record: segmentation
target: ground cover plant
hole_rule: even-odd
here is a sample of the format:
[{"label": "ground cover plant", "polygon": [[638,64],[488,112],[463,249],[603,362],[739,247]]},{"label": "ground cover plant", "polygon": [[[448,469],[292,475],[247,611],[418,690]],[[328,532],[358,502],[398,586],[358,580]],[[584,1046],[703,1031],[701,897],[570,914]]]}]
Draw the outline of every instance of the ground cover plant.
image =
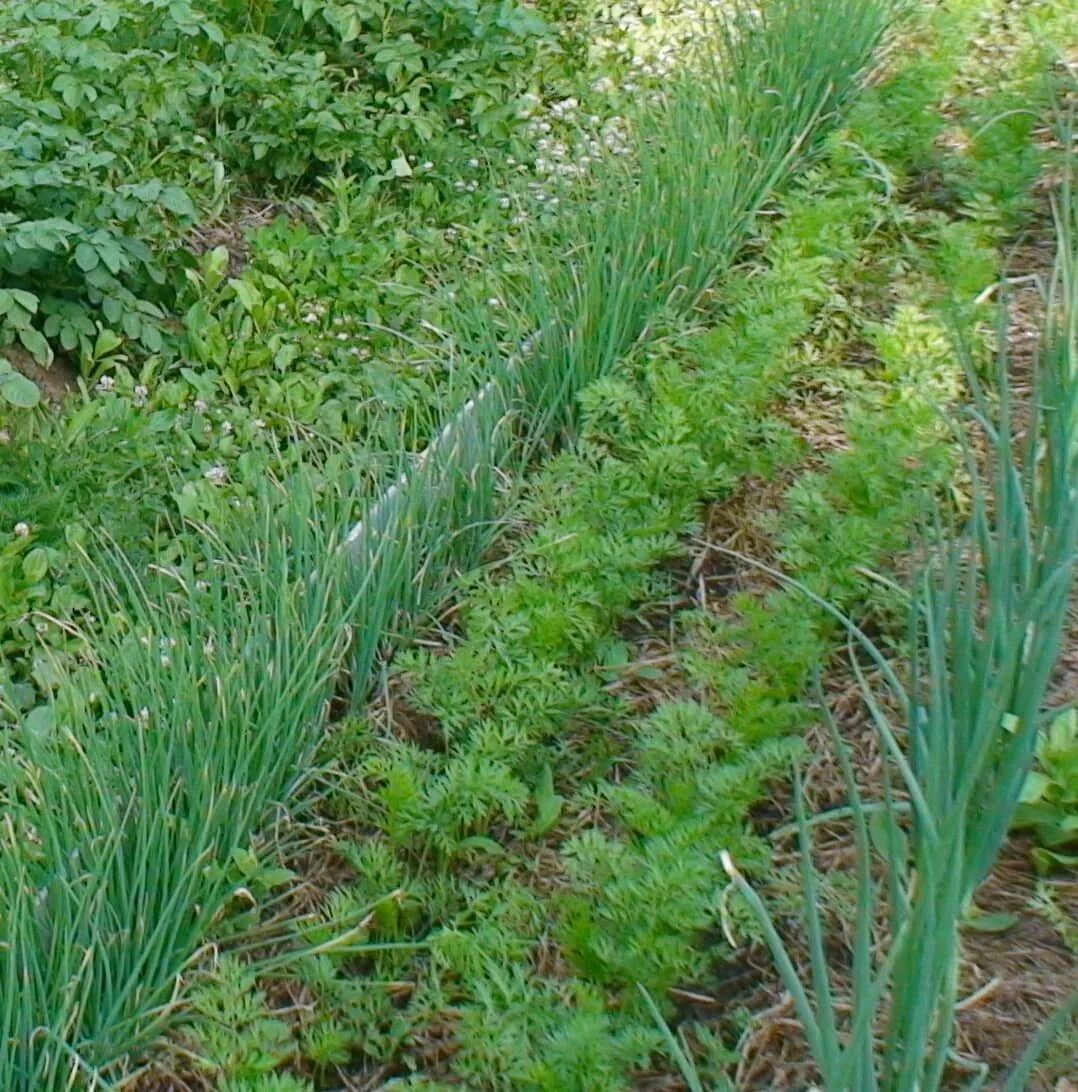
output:
[{"label": "ground cover plant", "polygon": [[[46,520],[54,544],[37,545],[38,525],[22,518],[12,529],[6,572],[32,605],[66,541],[89,571],[79,620],[94,638],[59,619],[74,648],[64,663],[46,650],[28,677],[5,679],[16,715],[2,769],[8,842],[2,869],[5,944],[0,953],[5,990],[0,1071],[5,1088],[99,1086],[121,1080],[137,1053],[182,1009],[176,989],[201,947],[260,886],[273,885],[248,850],[270,807],[297,788],[344,659],[344,642],[361,670],[399,613],[422,602],[429,581],[417,561],[467,562],[457,517],[476,518],[472,472],[493,479],[502,435],[482,427],[464,444],[483,399],[435,408],[429,419],[395,418],[399,450],[352,457],[332,435],[317,444],[290,420],[263,445],[245,451],[235,423],[168,447],[149,438],[184,432],[166,406],[133,423],[126,410],[149,396],[147,378],[199,388],[198,363],[222,362],[219,382],[239,401],[245,387],[227,357],[227,339],[269,342],[274,367],[287,369],[294,354],[272,341],[274,312],[290,308],[287,282],[227,277],[227,253],[210,249],[196,267],[175,253],[198,297],[186,310],[182,364],[148,330],[174,301],[147,300],[106,280],[140,264],[154,285],[153,263],[135,246],[122,262],[96,234],[75,246],[73,260],[87,278],[70,310],[25,286],[60,335],[86,303],[106,314],[106,293],[140,316],[124,368],[101,362],[122,347],[101,328],[79,362],[104,395],[61,422],[75,434],[93,424],[116,446],[122,471],[107,478],[104,491],[120,515],[139,520],[129,496],[139,483],[239,447],[234,463],[206,466],[199,488],[177,485],[159,537],[138,529],[118,543]],[[792,0],[717,26],[718,70],[671,83],[669,98],[646,106],[681,123],[663,154],[637,155],[640,186],[615,188],[626,175],[614,166],[598,174],[598,195],[611,199],[611,216],[580,215],[593,229],[580,288],[565,276],[558,236],[537,228],[522,252],[551,268],[532,280],[528,307],[513,312],[508,323],[470,321],[466,296],[456,331],[482,362],[504,336],[529,331],[557,304],[557,324],[539,339],[536,364],[487,370],[526,452],[553,424],[566,425],[571,396],[665,317],[686,305],[731,259],[760,204],[851,95],[886,25],[887,7],[853,2],[825,15]],[[111,34],[130,11],[45,4],[31,9],[54,53],[104,64],[84,42],[105,19]],[[737,185],[722,175],[723,211],[691,201],[709,182],[676,168],[696,162],[697,122],[716,124],[713,164],[744,170]],[[13,220],[14,276],[44,275],[74,236],[58,222],[47,240],[24,238]],[[349,252],[355,252],[349,216],[371,198],[336,179],[328,206],[302,206]],[[600,296],[603,245],[616,270],[644,293],[608,313]],[[436,427],[445,418],[453,459],[409,458],[427,419]],[[161,34],[215,40],[213,26],[171,6]],[[341,929],[309,946],[312,959],[355,947],[365,937]],[[44,418],[19,419],[3,445],[25,454]],[[148,187],[123,197],[185,215],[180,197]],[[46,357],[22,313],[37,314],[25,296],[13,297],[23,347]],[[233,325],[214,335],[214,294],[226,284]],[[66,82],[53,88],[71,111],[94,96]],[[55,615],[21,606],[15,624],[56,625]],[[407,470],[395,491],[363,506],[374,485],[392,480]],[[644,229],[654,213],[672,216],[670,238]],[[338,548],[357,504],[362,515],[349,550]],[[9,42],[17,56],[34,30],[20,25]],[[203,519],[173,541],[177,515]],[[224,109],[213,138],[234,140]],[[188,411],[210,423],[209,403],[200,397]],[[266,43],[224,42],[237,57]],[[389,163],[394,176],[410,177],[407,156]],[[244,475],[247,490],[233,490],[231,466]],[[158,26],[134,27],[152,47]],[[25,656],[26,635],[17,632],[10,648]],[[160,445],[154,464],[143,466],[139,454]],[[105,152],[87,153],[99,168],[113,164]],[[299,466],[295,450],[304,439],[311,456]],[[580,352],[601,348],[595,369]],[[837,50],[836,20],[850,33]],[[635,139],[648,139],[646,109]],[[387,76],[408,70],[387,59]],[[127,404],[111,396],[131,384]],[[248,437],[267,427],[254,418]]]},{"label": "ground cover plant", "polygon": [[[85,386],[61,411],[27,413],[28,387],[8,378],[1,458],[4,730],[3,993],[0,1082],[11,1088],[105,1087],[127,1080],[234,1089],[337,1087],[617,1088],[674,1079],[671,1040],[691,1080],[727,1087],[751,1052],[734,1050],[749,1014],[714,1013],[733,952],[716,928],[753,933],[753,915],[723,889],[722,850],[756,881],[767,878],[770,848],[751,821],[802,748],[806,686],[842,634],[830,611],[718,559],[754,541],[819,597],[868,621],[884,649],[902,651],[901,597],[871,575],[907,548],[927,496],[963,489],[960,454],[938,408],[961,399],[965,378],[952,344],[956,327],[979,368],[989,361],[1001,245],[1028,221],[1049,154],[1032,139],[1063,71],[1046,66],[1040,40],[1066,41],[1066,12],[1036,3],[990,97],[970,80],[966,43],[998,34],[1000,11],[972,1],[921,14],[878,88],[851,102],[891,13],[887,4],[779,1],[683,38],[677,8],[594,18],[582,9],[500,10],[326,6],[38,5],[4,15],[16,96],[6,108],[16,147],[6,336],[30,353],[68,353]],[[387,654],[450,589],[454,598],[404,654]],[[131,103],[159,83],[172,94],[148,120]],[[31,202],[51,194],[65,204],[47,231]],[[247,236],[210,214],[227,207],[259,226]],[[808,152],[814,164],[794,190],[772,195]],[[157,1063],[138,1073],[144,1048],[171,1028]],[[34,46],[39,40],[58,61],[47,87]],[[17,171],[45,156],[40,194]],[[115,171],[150,159],[155,171],[120,183]],[[128,63],[113,56],[124,35],[139,37]],[[75,168],[91,194],[66,186]],[[730,273],[747,239],[753,256]]]}]

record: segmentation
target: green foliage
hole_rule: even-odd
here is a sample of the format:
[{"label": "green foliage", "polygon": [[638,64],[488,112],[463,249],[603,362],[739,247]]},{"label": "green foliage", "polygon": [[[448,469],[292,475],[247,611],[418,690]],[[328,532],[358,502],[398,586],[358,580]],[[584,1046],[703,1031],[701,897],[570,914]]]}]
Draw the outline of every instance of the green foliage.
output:
[{"label": "green foliage", "polygon": [[0,269],[8,305],[0,298],[0,345],[16,340],[42,362],[59,348],[91,371],[122,346],[141,355],[178,351],[167,317],[191,260],[183,238],[201,219],[224,211],[231,195],[308,185],[335,165],[383,181],[411,177],[408,155],[423,153],[433,140],[465,147],[468,132],[502,142],[519,126],[518,96],[544,74],[557,51],[556,35],[536,11],[508,0],[497,5],[431,3],[425,0],[393,5],[317,2],[241,5],[226,2],[53,0],[4,8],[0,15],[0,49],[6,80],[0,119]]},{"label": "green foliage", "polygon": [[21,409],[32,409],[40,402],[40,392],[34,383],[16,371],[11,363],[4,357],[0,357],[0,400],[10,406]]},{"label": "green foliage", "polygon": [[[807,450],[778,404],[819,385],[838,395],[843,450],[815,457],[772,522],[781,565],[847,608],[865,602],[868,571],[905,546],[925,493],[949,482],[954,460],[936,410],[960,392],[939,299],[956,297],[965,332],[980,345],[973,300],[996,273],[995,243],[1023,217],[1038,156],[1026,154],[1029,128],[964,111],[973,151],[945,158],[947,216],[900,203],[920,165],[940,162],[934,110],[956,68],[945,49],[873,93],[760,242],[766,259],[726,282],[713,331],[685,334],[685,314],[712,315],[705,289],[732,262],[756,212],[811,138],[843,108],[886,21],[883,5],[784,3],[739,12],[717,64],[696,81],[674,78],[627,129],[625,162],[544,190],[545,213],[487,160],[521,147],[518,93],[557,72],[556,45],[581,52],[573,33],[512,4],[158,3],[32,4],[3,45],[42,144],[0,153],[41,173],[41,189],[12,187],[4,336],[47,358],[41,333],[110,383],[58,425],[29,420],[0,451],[0,512],[14,532],[0,544],[4,697],[16,713],[7,785],[21,824],[1,875],[27,997],[7,1013],[7,1088],[67,1087],[76,1063],[111,1080],[167,1020],[169,989],[209,933],[231,937],[251,924],[279,880],[247,848],[267,806],[289,793],[310,755],[349,633],[360,698],[380,644],[440,595],[490,541],[506,488],[558,425],[567,444],[507,512],[520,530],[497,566],[468,580],[441,647],[400,654],[385,671],[388,720],[338,726],[325,807],[361,835],[337,845],[358,873],[301,932],[309,950],[291,962],[314,1010],[288,1018],[268,1011],[259,970],[228,959],[192,995],[194,1051],[221,1088],[305,1088],[286,1066],[322,1085],[339,1064],[392,1060],[420,1072],[402,1086],[616,1090],[647,1072],[663,1041],[637,991],[709,983],[714,964],[699,940],[715,926],[722,849],[762,870],[767,849],[747,831],[750,809],[797,752],[805,686],[834,643],[834,619],[790,593],[731,597],[721,615],[673,612],[672,698],[647,691],[657,669],[637,657],[633,624],[674,604],[681,589],[665,568],[701,528],[700,506],[791,468]],[[214,247],[195,260],[180,245],[189,227],[247,186],[308,195],[253,238],[242,274]],[[95,582],[75,574],[69,546],[94,542],[70,516],[81,507],[123,541],[120,594],[91,596]],[[245,520],[267,474],[296,485],[264,510],[291,518],[285,535]],[[374,904],[357,949],[325,947],[336,930]],[[62,624],[37,632],[46,615],[102,625],[93,653]],[[718,1067],[723,1046],[694,1032],[692,1050]],[[358,506],[349,555],[329,553]],[[68,829],[84,831],[85,864],[70,856]],[[141,573],[150,556],[166,574],[147,591]],[[51,42],[47,77],[32,55],[36,40]],[[47,915],[35,914],[30,888],[46,890]]]},{"label": "green foliage", "polygon": [[[693,303],[745,237],[752,216],[820,125],[853,91],[885,21],[882,7],[849,0],[858,30],[840,50],[800,0],[716,43],[732,67],[653,105],[680,125],[668,155],[629,157],[644,181],[632,202],[623,171],[606,164],[566,222],[594,224],[589,266],[601,283],[604,240],[648,295],[619,317],[590,293],[561,329],[594,323],[605,348],[596,373],[546,352],[538,387],[497,366],[506,332],[492,303],[472,322],[486,279],[460,260],[461,315],[426,344],[447,347],[445,407],[417,397],[417,415],[377,417],[399,443],[351,460],[309,441],[303,418],[352,413],[350,368],[324,378],[291,367],[311,343],[277,324],[279,314],[347,342],[357,330],[332,330],[307,292],[322,254],[335,257],[323,286],[329,296],[359,270],[377,284],[371,327],[403,298],[441,286],[399,272],[430,247],[430,232],[387,275],[360,236],[370,195],[332,174],[324,204],[302,203],[323,239],[290,225],[272,230],[264,267],[235,278],[215,248],[195,264],[179,244],[202,210],[224,206],[230,179],[301,186],[334,161],[378,184],[413,177],[399,118],[422,119],[425,74],[437,107],[447,79],[411,48],[423,33],[468,36],[497,72],[542,28],[516,8],[406,6],[401,38],[388,43],[390,13],[367,34],[357,6],[320,5],[298,13],[337,38],[333,51],[287,52],[293,8],[253,8],[243,15],[173,3],[55,3],[3,10],[0,39],[15,95],[4,100],[5,133],[15,142],[25,122],[28,144],[7,149],[2,272],[23,295],[10,298],[80,360],[101,393],[58,427],[104,425],[131,477],[103,485],[93,515],[118,514],[119,546],[82,535],[93,640],[39,684],[49,700],[34,702],[25,676],[11,681],[17,716],[0,774],[9,821],[2,861],[0,980],[19,983],[17,1002],[0,1009],[0,1086],[49,1089],[125,1078],[132,1058],[176,1018],[173,989],[211,933],[227,936],[246,922],[251,898],[272,898],[272,880],[245,855],[265,812],[301,784],[349,643],[361,692],[384,636],[437,595],[483,544],[504,473],[525,466],[588,378],[610,370],[651,325]],[[505,666],[522,671],[518,701],[459,725],[445,753],[404,742],[368,759],[365,807],[388,814],[397,875],[416,880],[428,859],[499,871],[501,832],[526,823],[533,840],[571,819],[557,761],[567,717],[584,732],[620,706],[587,662],[598,646],[617,665],[610,629],[652,585],[651,569],[694,522],[696,498],[717,488],[713,453],[669,415],[669,446],[586,444],[579,502],[565,514],[578,549],[548,538],[507,604],[523,634]],[[492,1053],[491,1021],[522,1047],[511,1074],[540,1087],[565,1087],[560,1065],[578,1067],[579,1088],[611,1088],[647,1062],[657,1038],[585,981],[543,984],[544,1004],[531,1011],[515,1004],[539,924],[526,886],[506,867],[501,888],[432,875],[419,887],[432,904],[460,915],[432,947],[436,975],[409,1000],[422,1013],[464,1008],[458,1070],[476,1082],[503,1082],[504,1048]],[[242,1082],[273,1082],[287,1046],[278,1019],[264,1017],[243,971],[200,994],[206,1017],[228,1015],[238,1027],[212,1034],[207,1065]],[[342,1019],[303,1032],[310,1064],[329,1067],[346,1051],[401,1044],[401,1019],[382,998],[367,1003],[372,1026],[352,1039]],[[355,994],[338,974],[348,955],[320,935],[330,923],[312,928],[305,973],[325,987],[332,1008],[354,1014]],[[6,573],[32,608],[55,559],[22,547],[5,553]],[[500,124],[507,91],[476,85],[458,99],[477,129]],[[721,175],[672,188],[696,157],[702,120],[714,125]],[[18,520],[15,538],[67,539],[63,511],[31,491],[43,528]],[[277,393],[278,430],[263,442],[245,396],[250,388]],[[11,455],[40,447],[55,423],[32,420],[11,439]],[[59,492],[87,494],[92,477],[74,449]],[[384,929],[416,930],[414,903],[371,914]],[[366,65],[404,107],[382,100],[364,113]],[[615,234],[586,205],[598,194],[616,203]],[[665,914],[657,935],[702,920],[699,909]],[[555,285],[564,274],[556,232],[542,254]],[[667,862],[657,845],[639,864],[649,886]],[[773,392],[746,384],[743,425]],[[758,94],[763,77],[787,90],[791,111]],[[427,214],[421,203],[393,226],[406,236]],[[475,396],[454,417],[455,379]],[[307,263],[299,295],[290,274],[293,255]],[[248,22],[281,15],[274,39]],[[331,910],[347,916],[363,892],[349,892]],[[495,381],[476,395],[473,360]],[[358,502],[364,515],[346,542],[340,540]],[[156,408],[141,415],[151,381],[159,386]],[[752,164],[737,171],[744,139],[752,141]],[[150,490],[149,514],[139,513],[136,486]],[[385,956],[387,977],[404,964],[397,950]],[[563,595],[559,604],[540,594],[544,578]],[[506,300],[521,259],[498,284]],[[370,484],[397,483],[364,505]],[[408,453],[448,421],[418,459]],[[674,213],[669,240],[651,227]],[[515,345],[543,317],[532,309]],[[183,331],[164,321],[180,308]]]},{"label": "green foliage", "polygon": [[290,1026],[285,1022],[268,1016],[265,1009],[265,995],[257,989],[254,972],[233,960],[224,959],[215,967],[213,977],[208,984],[192,992],[191,1007],[203,1030],[200,1039],[200,1065],[211,1072],[228,1074],[233,1087],[244,1087],[247,1082],[271,1072],[291,1053],[292,1035]]},{"label": "green foliage", "polygon": [[[109,620],[91,655],[62,677],[53,702],[11,732],[0,775],[9,820],[0,876],[3,897],[0,978],[21,983],[17,1000],[0,1012],[6,1050],[0,1055],[0,1082],[11,1089],[60,1087],[87,1070],[105,1073],[122,1066],[130,1049],[149,1043],[174,1013],[168,1003],[178,978],[210,928],[220,928],[239,886],[250,892],[273,879],[234,851],[248,844],[267,804],[296,784],[298,766],[309,755],[342,649],[341,626],[350,606],[330,557],[343,512],[330,505],[326,530],[313,518],[326,502],[297,479],[289,482],[287,514],[269,486],[260,506],[235,524],[233,546],[205,529],[201,554],[147,578],[109,550],[93,562],[96,613]],[[323,578],[308,579],[316,565]]]},{"label": "green foliage", "polygon": [[1056,715],[1037,745],[1035,766],[1026,779],[1015,815],[1015,827],[1031,830],[1039,845],[1033,851],[1033,857],[1038,866],[1045,869],[1078,865],[1078,855],[1073,851],[1078,840],[1078,712],[1073,708]]},{"label": "green foliage", "polygon": [[[353,724],[333,745],[346,782],[328,790],[333,815],[359,824],[365,836],[343,850],[360,875],[349,900],[400,885],[411,897],[378,924],[381,939],[425,938],[424,951],[377,956],[370,977],[410,981],[408,1000],[393,1012],[327,998],[322,1019],[373,1024],[363,1052],[421,1066],[408,1052],[409,1037],[451,1032],[453,1077],[476,1087],[623,1087],[658,1044],[635,985],[662,992],[687,982],[706,990],[713,963],[698,939],[716,925],[720,851],[733,847],[741,858],[763,867],[767,849],[745,831],[747,814],[801,748],[793,736],[808,716],[801,694],[833,642],[825,622],[794,594],[734,598],[726,622],[690,611],[672,622],[677,666],[693,697],[656,702],[652,712],[634,717],[621,692],[650,679],[623,627],[672,591],[654,568],[680,551],[679,538],[695,529],[700,501],[725,498],[747,474],[775,474],[801,452],[771,414],[819,365],[799,344],[829,304],[835,278],[859,267],[856,244],[843,261],[815,253],[799,209],[840,221],[849,203],[798,194],[767,242],[768,264],[728,286],[722,318],[710,333],[674,334],[583,390],[577,443],[532,478],[513,523],[525,529],[502,564],[467,581],[444,648],[398,653],[387,681],[389,723]],[[832,556],[831,539],[844,533],[859,542],[858,565],[870,564],[907,541],[898,515],[918,510],[918,494],[950,468],[938,419],[915,395],[955,389],[938,349],[935,324],[902,311],[875,330],[889,362],[875,383],[851,382],[854,411],[878,425],[857,431],[854,446],[811,477],[834,501],[834,510],[789,547],[790,564],[810,564],[826,582],[848,581],[850,602],[866,588],[845,553]],[[934,470],[901,490],[893,463],[904,448],[923,452]],[[781,524],[790,532],[805,515],[795,491]]]}]

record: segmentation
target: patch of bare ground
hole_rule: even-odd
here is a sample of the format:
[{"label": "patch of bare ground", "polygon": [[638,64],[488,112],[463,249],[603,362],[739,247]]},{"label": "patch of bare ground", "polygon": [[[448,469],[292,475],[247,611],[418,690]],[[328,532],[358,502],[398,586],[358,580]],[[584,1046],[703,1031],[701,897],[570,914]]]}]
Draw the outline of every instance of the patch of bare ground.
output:
[{"label": "patch of bare ground", "polygon": [[249,237],[251,232],[266,226],[279,216],[295,219],[301,214],[297,206],[277,201],[250,197],[239,199],[222,215],[192,228],[185,241],[187,248],[197,256],[224,246],[229,258],[228,276],[239,277],[249,263],[251,251]]},{"label": "patch of bare ground", "polygon": [[78,372],[74,365],[65,357],[57,356],[50,365],[39,364],[29,354],[15,346],[0,347],[0,357],[6,358],[15,370],[36,384],[44,400],[59,404],[78,389]]}]

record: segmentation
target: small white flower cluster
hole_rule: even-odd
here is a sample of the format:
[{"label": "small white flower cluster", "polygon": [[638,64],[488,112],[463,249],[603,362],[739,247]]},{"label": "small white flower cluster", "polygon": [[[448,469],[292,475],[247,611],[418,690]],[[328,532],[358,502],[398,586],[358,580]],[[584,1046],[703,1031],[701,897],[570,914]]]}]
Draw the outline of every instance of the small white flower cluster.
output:
[{"label": "small white flower cluster", "polygon": [[326,314],[326,305],[321,302],[315,302],[309,306],[303,317],[304,323],[311,325],[317,324],[323,319]]},{"label": "small white flower cluster", "polygon": [[606,150],[612,154],[621,156],[628,155],[630,151],[628,127],[624,119],[619,116],[615,116],[606,122],[601,131],[601,140]]},{"label": "small white flower cluster", "polygon": [[[606,155],[630,155],[631,149],[626,120],[618,115],[604,119],[595,114],[583,115],[573,122],[580,109],[580,102],[573,97],[554,102],[546,111],[533,117],[525,132],[535,140],[536,155],[531,171],[537,178],[526,185],[534,202],[550,210],[559,204],[558,189],[586,178],[596,162]],[[513,216],[512,223],[517,226],[527,220],[527,213],[522,211]],[[501,208],[511,208],[511,199],[503,196],[498,203]],[[572,122],[571,136],[563,129],[567,122]],[[516,169],[528,172],[528,166],[522,165]]]},{"label": "small white flower cluster", "polygon": [[[619,65],[628,62],[631,72],[621,87],[625,93],[632,94],[638,90],[638,81],[657,80],[669,76],[692,43],[699,38],[699,28],[704,18],[729,18],[728,0],[687,0],[676,13],[667,12],[659,19],[642,16],[638,4],[632,3],[623,8],[615,4],[607,19],[608,33],[595,35],[592,44],[592,56],[597,64],[609,61]],[[593,88],[603,94],[614,90],[613,80]],[[714,9],[709,15],[701,8]]]},{"label": "small white flower cluster", "polygon": [[541,105],[541,100],[539,96],[531,92],[525,94],[519,99],[518,103],[517,116],[523,119],[531,118]]},{"label": "small white flower cluster", "polygon": [[[179,645],[177,639],[173,637],[160,636],[157,643],[157,652],[162,666],[167,667],[171,666],[172,661],[170,653]],[[152,633],[146,633],[139,637],[139,641],[145,648],[152,648],[153,644]]]},{"label": "small white flower cluster", "polygon": [[145,384],[139,383],[132,387],[128,386],[129,381],[126,377],[122,377],[119,386],[115,377],[106,375],[99,378],[94,388],[95,392],[100,395],[111,393],[123,394],[130,390],[131,404],[138,408],[146,407],[150,398],[150,390]]},{"label": "small white flower cluster", "polygon": [[218,486],[222,486],[228,483],[229,479],[229,474],[227,468],[221,465],[216,465],[209,468],[204,472],[203,477],[213,485]]},{"label": "small white flower cluster", "polygon": [[359,360],[369,359],[372,355],[372,351],[369,346],[369,336],[359,333],[359,323],[354,317],[339,315],[332,320],[332,324],[335,330],[334,338],[339,342],[351,344],[347,351],[348,355]]}]

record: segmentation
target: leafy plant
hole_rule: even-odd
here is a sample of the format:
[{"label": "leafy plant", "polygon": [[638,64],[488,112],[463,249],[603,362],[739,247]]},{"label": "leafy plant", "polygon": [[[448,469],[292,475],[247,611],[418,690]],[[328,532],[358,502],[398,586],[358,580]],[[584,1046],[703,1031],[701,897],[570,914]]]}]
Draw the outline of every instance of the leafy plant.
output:
[{"label": "leafy plant", "polygon": [[14,366],[4,357],[0,356],[0,400],[7,405],[19,409],[33,409],[40,401],[40,392],[35,383],[15,370]]},{"label": "leafy plant", "polygon": [[7,82],[0,117],[0,272],[7,290],[0,298],[0,346],[17,339],[42,362],[61,349],[95,374],[103,358],[124,345],[140,355],[178,354],[170,317],[190,259],[183,243],[198,221],[224,212],[234,193],[311,187],[318,176],[339,165],[370,178],[397,180],[412,175],[407,153],[425,152],[434,139],[465,153],[468,133],[505,141],[519,125],[517,101],[543,59],[557,56],[553,32],[535,11],[509,0],[498,5],[444,4],[418,0],[392,6],[314,0],[260,4],[256,10],[228,2],[54,0],[0,10],[0,50]]},{"label": "leafy plant", "polygon": [[1072,851],[1078,839],[1078,711],[1072,708],[1056,715],[1037,744],[1035,768],[1029,773],[1021,794],[1014,821],[1016,828],[1030,830],[1039,844],[1031,853],[1040,868],[1047,870],[1057,867],[1072,867],[1078,864],[1078,855]]}]

